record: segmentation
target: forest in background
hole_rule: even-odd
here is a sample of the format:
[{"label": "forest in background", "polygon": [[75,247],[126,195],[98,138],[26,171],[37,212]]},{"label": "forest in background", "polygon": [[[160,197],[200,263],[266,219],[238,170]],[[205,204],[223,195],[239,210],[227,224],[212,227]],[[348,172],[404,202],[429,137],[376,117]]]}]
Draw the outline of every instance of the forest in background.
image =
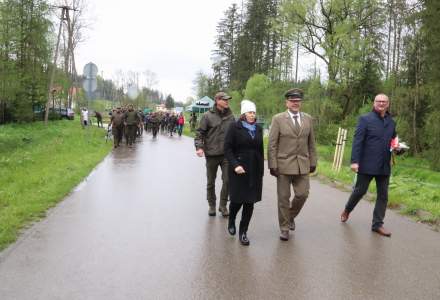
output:
[{"label": "forest in background", "polygon": [[[91,26],[90,21],[84,16],[89,4],[86,0],[58,0],[54,1],[40,0],[0,0],[0,124],[15,122],[31,122],[39,119],[47,101],[52,108],[73,107],[78,111],[80,107],[87,106],[87,98],[82,88],[84,77],[78,74],[75,59],[75,52],[77,48],[85,39],[85,33]],[[105,79],[100,72],[97,76],[97,90],[89,96],[93,99],[105,99],[110,101],[116,106],[134,102],[135,106],[141,108],[154,108],[156,104],[165,104],[172,106],[176,105],[172,96],[163,94],[152,87],[157,83],[156,73],[149,70],[138,72],[127,70],[118,70],[111,79]],[[134,100],[128,97],[128,90],[133,86],[137,88],[138,92]],[[61,13],[63,7],[68,8],[69,20]],[[49,90],[51,70],[54,70],[54,81]],[[61,15],[64,21],[60,25]],[[59,48],[57,45],[59,31]]]},{"label": "forest in background", "polygon": [[[315,117],[318,142],[322,144],[330,144],[335,141],[338,127],[353,129],[360,114],[371,110],[373,97],[378,93],[386,93],[391,99],[390,111],[397,122],[399,137],[410,145],[410,155],[421,156],[429,160],[431,169],[440,170],[440,158],[436,153],[440,146],[440,45],[440,1],[427,0],[243,0],[241,5],[233,4],[224,12],[224,17],[218,22],[211,74],[197,73],[194,82],[197,96],[212,95],[218,90],[228,91],[233,97],[231,104],[233,111],[238,113],[240,100],[244,98],[253,100],[257,104],[258,116],[269,122],[273,115],[285,109],[283,97],[285,90],[294,86],[303,88],[305,92],[303,110]],[[321,69],[312,64],[308,76],[299,79],[297,68],[305,63],[301,58],[310,53],[326,67]]]},{"label": "forest in background", "polygon": [[[233,3],[218,21],[216,38],[212,53],[212,73],[199,72],[194,80],[195,92],[198,97],[214,95],[216,90],[226,90],[233,96],[232,107],[237,113],[240,100],[246,97],[256,102],[259,116],[268,123],[274,114],[284,110],[283,94],[289,87],[298,86],[305,90],[303,109],[315,118],[318,141],[324,145],[334,143],[338,127],[354,128],[358,115],[370,110],[373,96],[382,91],[391,97],[391,112],[397,121],[399,136],[411,146],[410,155],[429,159],[431,169],[440,170],[440,156],[434,154],[440,146],[440,67],[440,1],[425,0],[244,0],[238,5]],[[81,88],[82,79],[77,73],[74,54],[77,47],[84,39],[84,31],[90,25],[84,15],[87,5],[85,0],[59,0],[59,6],[50,5],[47,0],[0,0],[0,124],[11,122],[30,122],[35,120],[35,111],[41,110],[50,98],[54,107],[84,106],[87,100]],[[175,103],[171,95],[165,95],[152,88],[157,80],[152,71],[136,72],[119,70],[112,79],[105,79],[98,74],[95,98],[106,99],[117,105],[128,103],[128,89],[135,84],[140,92],[135,101],[137,107],[153,107],[159,103],[167,103],[169,107],[183,103]],[[71,23],[62,23],[59,50],[55,51],[61,6],[72,6]],[[311,55],[325,67],[320,69],[304,58],[306,54]],[[49,93],[49,73],[55,69],[54,85]],[[298,76],[298,66],[311,70],[306,76]],[[60,57],[55,66],[53,62],[55,53]]]}]

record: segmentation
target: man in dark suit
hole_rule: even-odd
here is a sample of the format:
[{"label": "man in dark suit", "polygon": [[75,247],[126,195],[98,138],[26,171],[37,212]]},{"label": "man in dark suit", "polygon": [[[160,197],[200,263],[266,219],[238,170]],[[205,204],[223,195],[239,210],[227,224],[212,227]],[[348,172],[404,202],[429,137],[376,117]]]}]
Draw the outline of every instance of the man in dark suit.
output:
[{"label": "man in dark suit", "polygon": [[[308,197],[310,185],[309,180],[309,174],[315,171],[317,163],[317,159],[313,126],[313,121],[311,116],[300,111],[303,94],[302,90],[294,88],[287,91],[285,95],[287,111],[276,115],[272,119],[271,127],[269,135],[268,152],[268,163],[271,175],[277,177],[278,212],[280,231],[280,239],[286,242],[289,238],[289,230],[295,230],[295,218],[299,213]],[[293,186],[295,196],[290,203],[291,187]]]},{"label": "man in dark suit", "polygon": [[389,98],[384,94],[378,94],[374,100],[372,112],[362,115],[359,119],[355,133],[352,147],[351,166],[352,171],[357,172],[357,179],[352,193],[341,215],[341,221],[346,222],[351,212],[366,192],[371,181],[374,178],[376,182],[377,190],[377,198],[373,214],[372,227],[372,231],[384,236],[390,237],[391,233],[383,227],[383,222],[386,210],[388,198],[388,189],[391,166],[391,152],[390,148],[391,140],[396,137],[395,123],[388,112],[389,104]]}]

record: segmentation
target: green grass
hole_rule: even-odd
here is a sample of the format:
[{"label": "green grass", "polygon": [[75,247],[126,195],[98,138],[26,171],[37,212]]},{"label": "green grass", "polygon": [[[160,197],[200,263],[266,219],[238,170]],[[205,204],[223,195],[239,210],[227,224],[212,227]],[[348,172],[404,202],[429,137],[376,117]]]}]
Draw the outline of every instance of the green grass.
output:
[{"label": "green grass", "polygon": [[186,136],[194,138],[195,134],[195,131],[192,132],[190,127],[189,123],[186,123],[183,128],[183,130],[182,134]]},{"label": "green grass", "polygon": [[111,143],[106,143],[104,137],[104,130],[93,127],[89,129],[82,129],[78,121],[53,121],[46,128],[42,122],[22,125],[17,124],[0,126],[0,250],[16,240],[20,230],[32,222],[44,216],[48,208],[52,207],[71,191],[73,187],[80,183],[91,171],[111,150]]}]

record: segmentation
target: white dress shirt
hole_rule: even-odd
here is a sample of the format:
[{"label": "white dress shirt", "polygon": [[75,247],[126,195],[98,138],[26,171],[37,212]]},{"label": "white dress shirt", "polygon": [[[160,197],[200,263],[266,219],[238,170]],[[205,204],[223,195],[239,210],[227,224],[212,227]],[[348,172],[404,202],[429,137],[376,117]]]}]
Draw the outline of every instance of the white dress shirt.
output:
[{"label": "white dress shirt", "polygon": [[302,124],[301,121],[301,117],[299,111],[297,114],[293,114],[289,109],[288,112],[291,118],[294,125],[295,125],[295,121],[293,117],[293,116],[297,116],[297,120],[299,124],[300,128]]}]

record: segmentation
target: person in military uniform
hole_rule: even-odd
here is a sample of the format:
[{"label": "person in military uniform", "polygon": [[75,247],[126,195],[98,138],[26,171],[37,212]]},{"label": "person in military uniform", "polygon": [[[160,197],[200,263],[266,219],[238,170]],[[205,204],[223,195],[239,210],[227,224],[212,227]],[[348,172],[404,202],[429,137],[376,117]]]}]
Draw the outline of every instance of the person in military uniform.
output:
[{"label": "person in military uniform", "polygon": [[158,131],[159,131],[160,121],[158,113],[155,112],[150,115],[150,119],[149,122],[151,126],[153,137],[154,138],[156,138]]},{"label": "person in military uniform", "polygon": [[[286,242],[289,238],[289,230],[295,230],[295,218],[299,213],[308,197],[310,185],[309,180],[309,174],[315,171],[317,164],[317,159],[313,126],[313,121],[311,116],[300,111],[303,92],[301,89],[294,88],[287,91],[285,95],[287,111],[276,115],[272,119],[271,129],[269,134],[268,153],[268,163],[271,175],[277,177],[278,214],[280,230],[280,239]],[[294,194],[294,198],[290,202],[291,190],[291,186],[293,186]]]},{"label": "person in military uniform", "polygon": [[150,120],[152,115],[153,114],[149,113],[145,116],[144,124],[144,128],[147,133],[149,132],[151,128],[150,129],[151,125],[150,127]]},{"label": "person in military uniform", "polygon": [[175,114],[176,113],[172,113],[168,120],[168,129],[171,137],[172,135],[173,137],[173,131],[174,133],[175,129],[177,122],[177,118]]},{"label": "person in military uniform", "polygon": [[137,127],[136,138],[139,137],[141,137],[143,134],[143,125],[145,121],[145,117],[144,113],[140,110],[138,110],[139,121]]},{"label": "person in military uniform", "polygon": [[125,113],[124,118],[127,132],[126,133],[127,142],[128,146],[132,146],[135,141],[137,126],[140,120],[138,113],[133,109],[133,105],[130,104],[128,107],[128,111]]},{"label": "person in military uniform", "polygon": [[97,120],[97,123],[98,127],[102,127],[103,128],[102,118],[102,114],[100,112],[96,111],[95,112],[95,116]]},{"label": "person in military uniform", "polygon": [[234,117],[229,107],[230,96],[223,92],[218,92],[215,96],[215,103],[212,109],[206,112],[202,117],[200,121],[199,128],[197,129],[194,142],[196,150],[196,154],[200,157],[205,156],[206,160],[207,178],[207,198],[209,206],[208,214],[211,216],[216,216],[216,204],[215,183],[218,167],[221,168],[223,182],[220,197],[220,203],[219,210],[225,218],[229,213],[227,208],[228,196],[228,162],[224,155],[224,143],[226,132],[231,124],[235,122]]},{"label": "person in military uniform", "polygon": [[192,112],[191,115],[189,123],[190,123],[191,132],[195,131],[195,128],[197,124],[197,114],[194,112]]},{"label": "person in military uniform", "polygon": [[123,129],[124,116],[121,111],[120,107],[117,108],[117,109],[112,112],[112,117],[111,115],[110,123],[112,127],[112,131],[114,138],[114,148],[120,147],[119,146],[122,139]]},{"label": "person in military uniform", "polygon": [[161,119],[161,123],[160,128],[162,129],[160,129],[162,134],[167,130],[168,118],[168,113],[164,114],[166,115],[162,115]]}]

